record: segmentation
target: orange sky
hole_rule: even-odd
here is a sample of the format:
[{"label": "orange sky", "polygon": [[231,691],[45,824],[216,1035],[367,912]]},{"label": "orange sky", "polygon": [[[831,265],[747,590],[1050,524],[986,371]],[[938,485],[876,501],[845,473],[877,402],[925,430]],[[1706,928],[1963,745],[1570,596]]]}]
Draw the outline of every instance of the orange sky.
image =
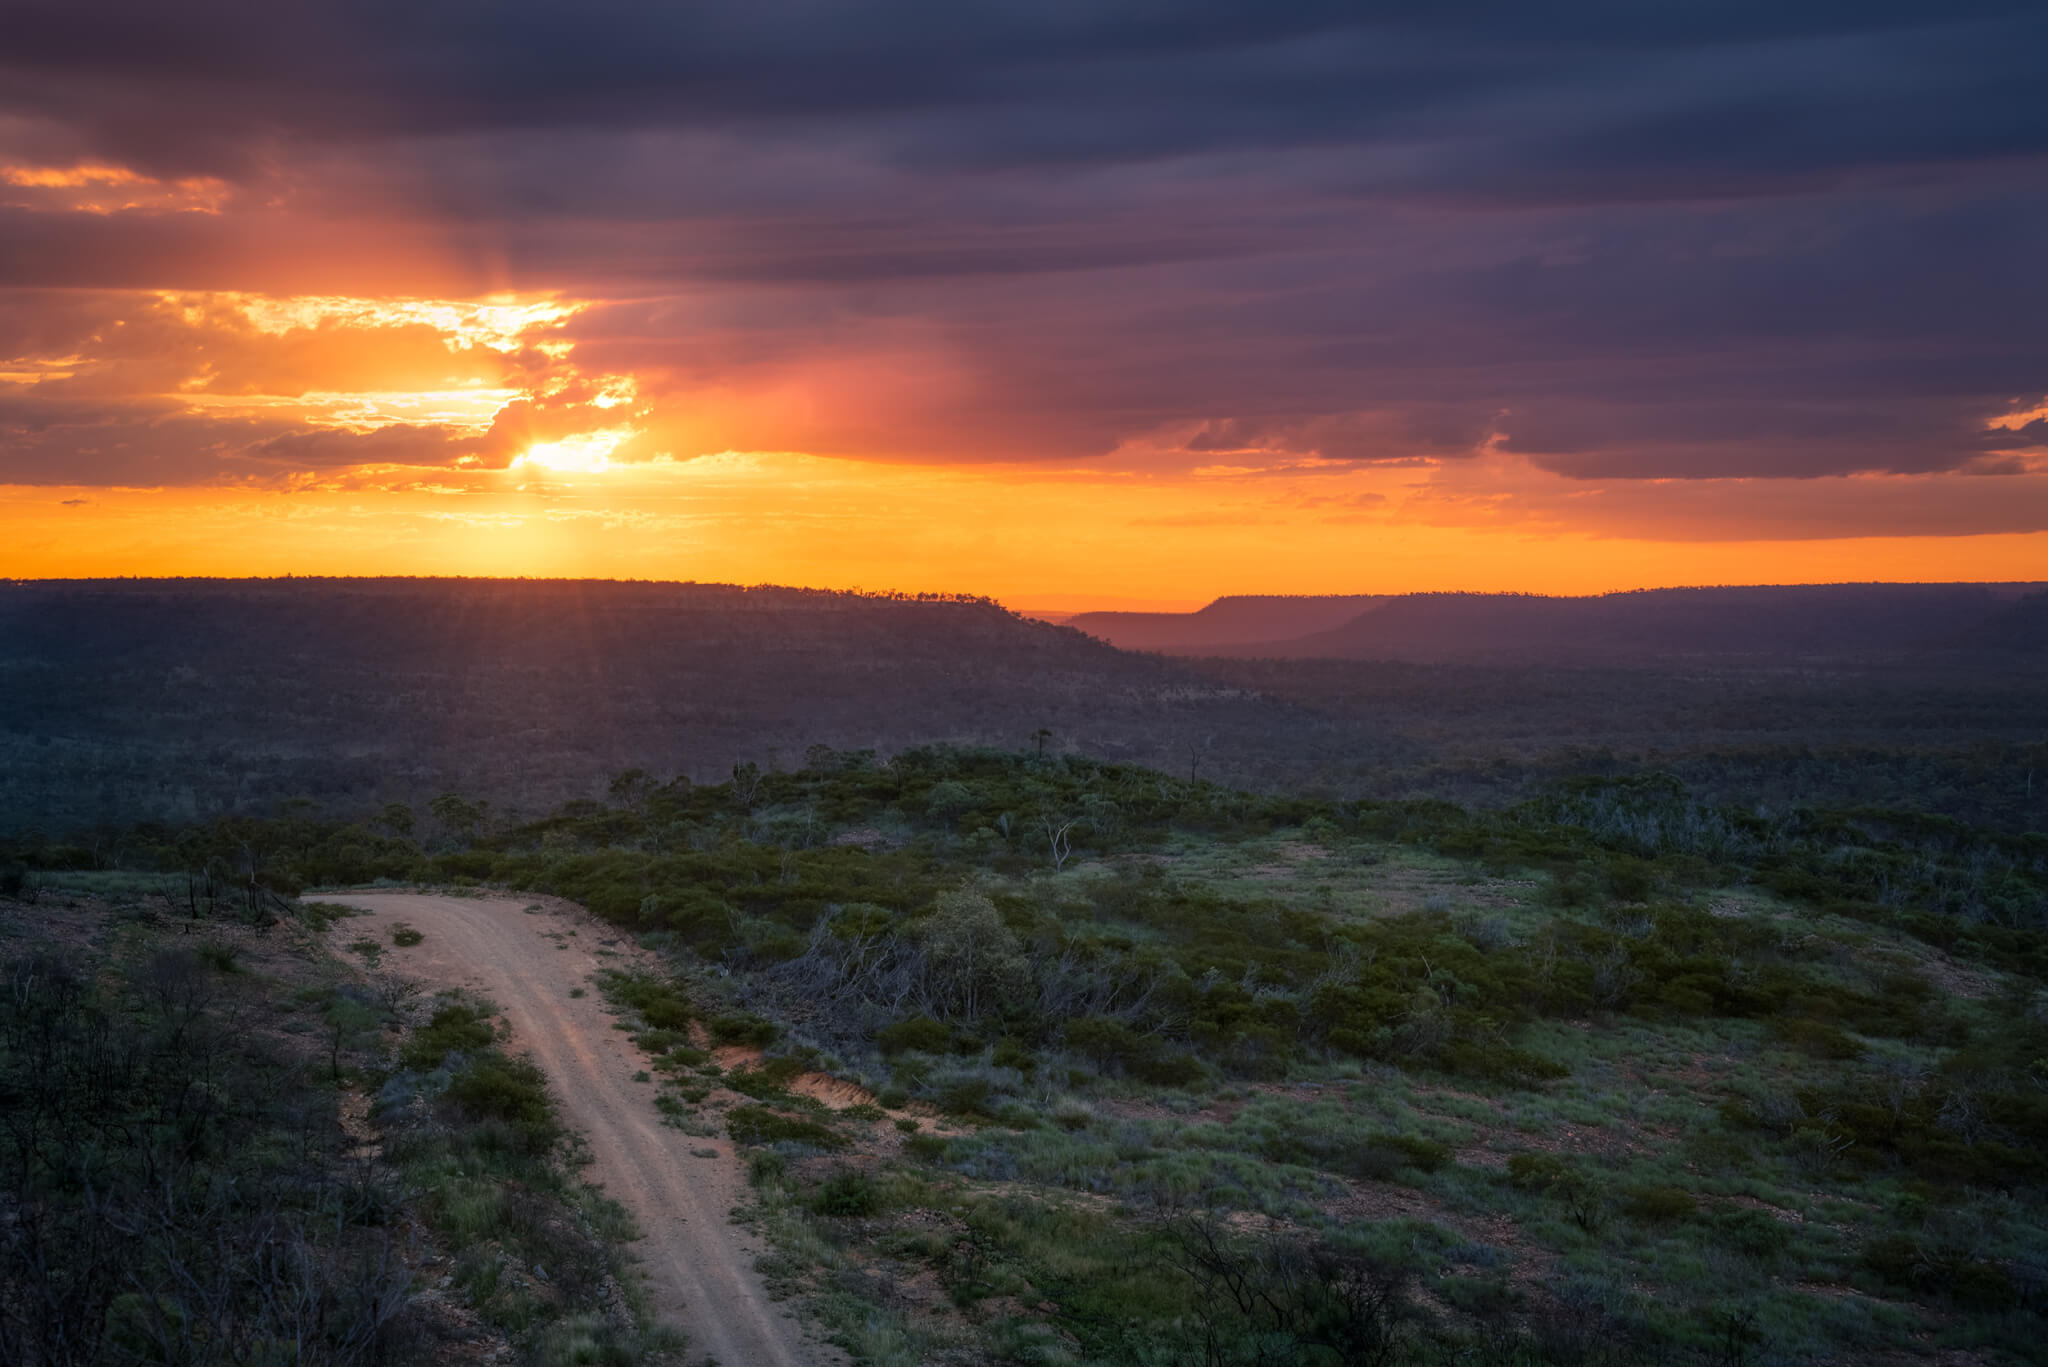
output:
[{"label": "orange sky", "polygon": [[2044,26],[2038,6],[1599,7],[1572,0],[1485,9],[1262,5],[840,6],[711,0],[689,5],[150,5],[23,7],[0,44],[0,575],[504,574],[665,577],[992,594],[1016,605],[1196,604],[1223,593],[1447,589],[1576,592],[1697,583],[2048,579],[2048,124],[2027,116]]},{"label": "orange sky", "polygon": [[[1170,425],[1134,435],[1090,459],[1030,459],[964,449],[952,460],[928,430],[932,410],[971,403],[987,385],[911,334],[710,380],[680,381],[672,364],[635,368],[603,328],[583,328],[603,307],[552,294],[452,298],[98,290],[60,297],[49,343],[0,358],[0,394],[74,405],[84,416],[35,479],[0,486],[0,574],[19,578],[121,575],[503,575],[665,578],[987,593],[1019,607],[1195,606],[1223,593],[1386,592],[1453,589],[1579,593],[1676,584],[1881,580],[2007,580],[2048,578],[2048,533],[2036,532],[2048,474],[2032,465],[1991,478],[1955,470],[1800,478],[1577,479],[1541,467],[1494,436],[1463,452],[1388,448],[1371,459],[1336,459],[1284,442],[1205,443]],[[1992,436],[2040,425],[2038,410],[2018,401],[1985,423]],[[738,447],[747,437],[806,437],[840,454]],[[919,449],[890,459],[889,433],[916,430]],[[9,453],[33,469],[42,431]],[[846,452],[848,430],[872,434],[863,449]],[[96,171],[87,188],[128,185]]]},{"label": "orange sky", "polygon": [[[340,469],[305,487],[0,488],[0,574],[12,577],[135,575],[503,575],[688,579],[986,593],[1025,608],[1192,607],[1224,593],[1390,592],[1451,589],[1586,593],[1650,585],[1881,580],[2038,580],[2048,565],[2048,538],[2043,533],[1759,540],[1696,539],[1684,523],[1699,486],[1658,486],[1666,506],[1626,509],[1628,519],[1671,528],[1665,539],[1645,538],[1545,504],[1539,495],[1584,502],[1589,491],[1537,489],[1525,509],[1461,498],[1429,467],[1346,477],[1105,477],[1085,471],[888,464],[786,454],[734,454],[618,465],[597,473],[546,474],[530,466],[399,481],[389,469]],[[1902,487],[1880,490],[1886,498],[1924,497],[1931,480],[1885,476]]]}]

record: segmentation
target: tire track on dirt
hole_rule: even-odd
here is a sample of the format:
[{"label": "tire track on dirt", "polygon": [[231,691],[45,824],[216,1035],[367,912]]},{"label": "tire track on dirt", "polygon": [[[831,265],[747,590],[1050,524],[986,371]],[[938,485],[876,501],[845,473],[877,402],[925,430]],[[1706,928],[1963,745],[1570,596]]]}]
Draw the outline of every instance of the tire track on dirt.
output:
[{"label": "tire track on dirt", "polygon": [[[493,1000],[510,1027],[509,1051],[528,1053],[547,1076],[568,1123],[583,1135],[594,1160],[586,1175],[631,1212],[644,1236],[633,1248],[643,1262],[656,1314],[688,1334],[692,1362],[708,1354],[726,1367],[794,1367],[845,1360],[837,1351],[804,1337],[790,1313],[773,1303],[754,1268],[760,1244],[730,1222],[729,1212],[746,1194],[737,1157],[728,1139],[692,1139],[658,1123],[650,1084],[633,1080],[645,1062],[589,981],[601,968],[645,964],[647,958],[628,939],[566,903],[546,901],[533,913],[533,899],[376,892],[324,895],[367,914],[372,937],[388,946],[390,923],[408,921],[426,937],[417,946],[385,949],[386,967],[434,988],[465,987]],[[693,1157],[692,1149],[717,1149],[716,1158]],[[616,959],[599,956],[608,943]]]}]

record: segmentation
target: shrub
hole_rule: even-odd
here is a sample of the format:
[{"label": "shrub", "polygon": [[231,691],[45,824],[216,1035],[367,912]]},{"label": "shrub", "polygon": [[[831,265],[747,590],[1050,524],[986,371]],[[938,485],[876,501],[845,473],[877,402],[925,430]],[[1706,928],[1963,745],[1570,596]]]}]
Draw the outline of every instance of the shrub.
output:
[{"label": "shrub", "polygon": [[734,1069],[725,1076],[725,1084],[733,1090],[758,1099],[766,1099],[783,1094],[789,1083],[805,1069],[803,1063],[796,1058],[782,1057],[764,1060],[756,1067]]},{"label": "shrub", "polygon": [[609,974],[603,985],[607,995],[615,1001],[636,1011],[644,1023],[654,1030],[685,1031],[694,1015],[678,984],[648,975]]},{"label": "shrub", "polygon": [[857,1218],[872,1215],[881,1208],[882,1202],[877,1185],[868,1174],[855,1170],[843,1170],[828,1178],[811,1198],[810,1206],[819,1215],[840,1218]]},{"label": "shrub", "polygon": [[1379,1132],[1356,1139],[1350,1132],[1303,1126],[1273,1134],[1260,1147],[1260,1153],[1271,1161],[1292,1163],[1352,1177],[1377,1181],[1392,1181],[1406,1168],[1432,1173],[1449,1160],[1449,1146],[1423,1137]]},{"label": "shrub", "polygon": [[1404,1164],[1426,1173],[1436,1171],[1449,1160],[1450,1148],[1446,1144],[1419,1136],[1379,1133],[1375,1133],[1367,1139],[1367,1148],[1398,1154]]},{"label": "shrub", "polygon": [[1535,1088],[1544,1082],[1567,1076],[1570,1068],[1542,1055],[1508,1045],[1495,1038],[1453,1040],[1442,1050],[1439,1061],[1446,1071],[1477,1077],[1511,1086]]},{"label": "shrub", "polygon": [[538,1068],[525,1059],[509,1059],[494,1053],[477,1058],[451,1079],[445,1097],[472,1120],[499,1122],[511,1131],[524,1151],[534,1153],[545,1151],[558,1135],[544,1079]]},{"label": "shrub", "polygon": [[1507,1181],[1519,1189],[1545,1195],[1559,1202],[1572,1223],[1588,1233],[1595,1232],[1605,1223],[1608,1207],[1605,1193],[1595,1181],[1564,1160],[1547,1153],[1522,1153],[1510,1156],[1507,1166]]},{"label": "shrub", "polygon": [[1690,1192],[1678,1187],[1666,1185],[1639,1185],[1626,1188],[1621,1208],[1630,1218],[1647,1223],[1665,1223],[1691,1217],[1697,1210],[1697,1200]]},{"label": "shrub", "polygon": [[1783,1223],[1764,1211],[1747,1207],[1733,1207],[1716,1212],[1712,1217],[1711,1226],[1717,1239],[1726,1246],[1758,1261],[1769,1261],[1782,1252],[1789,1243],[1791,1233]]},{"label": "shrub", "polygon": [[876,1033],[876,1045],[886,1057],[906,1052],[944,1053],[952,1047],[953,1033],[950,1028],[930,1016],[914,1016],[884,1027]]},{"label": "shrub", "polygon": [[987,1114],[989,1100],[993,1091],[992,1083],[986,1078],[969,1076],[948,1079],[937,1087],[934,1097],[935,1104],[949,1114],[965,1116]]},{"label": "shrub", "polygon": [[774,1024],[761,1017],[748,1013],[719,1015],[706,1023],[706,1028],[713,1040],[720,1044],[764,1047],[774,1042],[778,1031]]},{"label": "shrub", "polygon": [[1819,1058],[1835,1061],[1849,1061],[1861,1058],[1864,1048],[1839,1028],[1827,1022],[1804,1017],[1776,1016],[1769,1023],[1778,1038]]},{"label": "shrub", "polygon": [[820,1149],[836,1149],[846,1147],[847,1139],[817,1122],[778,1113],[764,1106],[746,1105],[734,1107],[727,1115],[727,1129],[730,1137],[740,1143],[760,1145],[788,1142],[808,1145]]},{"label": "shrub", "polygon": [[1554,1155],[1540,1152],[1524,1152],[1511,1155],[1505,1165],[1509,1184],[1521,1190],[1539,1192],[1546,1191],[1574,1175],[1572,1167]]},{"label": "shrub", "polygon": [[325,931],[337,921],[360,914],[353,908],[339,904],[320,901],[300,903],[299,911],[308,924],[316,931]]},{"label": "shrub", "polygon": [[651,1029],[632,1035],[633,1042],[642,1050],[652,1055],[665,1055],[671,1051],[688,1045],[688,1036],[686,1031],[670,1028],[666,1029]]},{"label": "shrub", "polygon": [[917,1160],[936,1164],[944,1161],[949,1152],[950,1144],[946,1138],[937,1135],[918,1134],[907,1137],[903,1147],[905,1154]]},{"label": "shrub", "polygon": [[1186,1086],[1201,1080],[1206,1074],[1202,1064],[1190,1054],[1165,1050],[1155,1038],[1137,1033],[1120,1021],[1103,1016],[1088,1016],[1068,1021],[1065,1032],[1066,1046],[1106,1069],[1118,1069],[1139,1080],[1162,1086]]},{"label": "shrub", "polygon": [[1129,1065],[1131,1075],[1141,1081],[1160,1086],[1185,1087],[1201,1081],[1207,1073],[1200,1061],[1189,1053],[1160,1051],[1141,1056]]},{"label": "shrub", "polygon": [[998,1067],[1010,1068],[1027,1075],[1035,1069],[1036,1061],[1020,1042],[1008,1037],[997,1042],[992,1054],[992,1063]]},{"label": "shrub", "polygon": [[436,1010],[428,1025],[416,1030],[401,1052],[401,1058],[406,1066],[424,1071],[438,1067],[451,1052],[474,1052],[488,1047],[495,1037],[488,1011],[480,1005],[462,1002],[450,1002]]},{"label": "shrub", "polygon": [[392,943],[398,947],[412,947],[422,943],[425,937],[421,931],[404,922],[398,922],[393,925],[390,932]]}]

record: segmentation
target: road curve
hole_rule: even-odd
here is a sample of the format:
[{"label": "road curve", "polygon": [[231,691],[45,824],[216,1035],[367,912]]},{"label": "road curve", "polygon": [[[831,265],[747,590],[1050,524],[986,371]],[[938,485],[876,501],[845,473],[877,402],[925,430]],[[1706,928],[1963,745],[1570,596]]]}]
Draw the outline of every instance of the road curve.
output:
[{"label": "road curve", "polygon": [[[384,966],[435,989],[462,987],[491,998],[510,1027],[509,1051],[528,1053],[547,1076],[569,1124],[584,1136],[594,1160],[586,1175],[631,1212],[644,1236],[634,1249],[643,1261],[655,1312],[688,1334],[692,1362],[708,1354],[726,1367],[797,1367],[844,1360],[841,1354],[803,1336],[791,1315],[771,1300],[754,1268],[759,1243],[728,1220],[746,1188],[729,1140],[692,1138],[660,1124],[650,1084],[633,1080],[645,1062],[589,980],[602,967],[625,967],[647,958],[627,937],[567,903],[500,896],[466,897],[376,892],[322,895],[366,913],[369,920],[351,922],[385,947]],[[390,948],[389,925],[406,921],[425,935],[420,945]],[[716,1148],[715,1159],[692,1154]]]}]

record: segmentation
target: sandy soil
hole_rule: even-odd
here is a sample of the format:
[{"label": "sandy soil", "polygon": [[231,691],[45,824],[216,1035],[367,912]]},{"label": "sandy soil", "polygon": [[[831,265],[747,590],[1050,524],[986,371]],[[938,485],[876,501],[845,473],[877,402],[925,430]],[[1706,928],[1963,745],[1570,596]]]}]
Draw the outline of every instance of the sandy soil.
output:
[{"label": "sandy soil", "polygon": [[[508,1050],[528,1053],[549,1078],[571,1125],[583,1135],[595,1160],[585,1175],[632,1212],[644,1236],[633,1248],[643,1261],[655,1310],[690,1336],[689,1360],[711,1356],[726,1367],[783,1367],[844,1360],[836,1350],[805,1338],[790,1313],[772,1302],[754,1268],[760,1242],[730,1223],[729,1211],[744,1198],[745,1180],[730,1140],[694,1138],[660,1124],[651,1085],[633,1080],[645,1059],[615,1023],[590,976],[603,967],[626,967],[646,957],[626,938],[569,905],[548,900],[532,913],[533,899],[377,892],[322,895],[370,914],[345,926],[384,943],[383,967],[431,986],[469,988],[493,1000],[509,1028]],[[425,935],[417,947],[391,948],[388,927],[405,920]],[[716,1158],[694,1157],[692,1151],[716,1148]]]}]

